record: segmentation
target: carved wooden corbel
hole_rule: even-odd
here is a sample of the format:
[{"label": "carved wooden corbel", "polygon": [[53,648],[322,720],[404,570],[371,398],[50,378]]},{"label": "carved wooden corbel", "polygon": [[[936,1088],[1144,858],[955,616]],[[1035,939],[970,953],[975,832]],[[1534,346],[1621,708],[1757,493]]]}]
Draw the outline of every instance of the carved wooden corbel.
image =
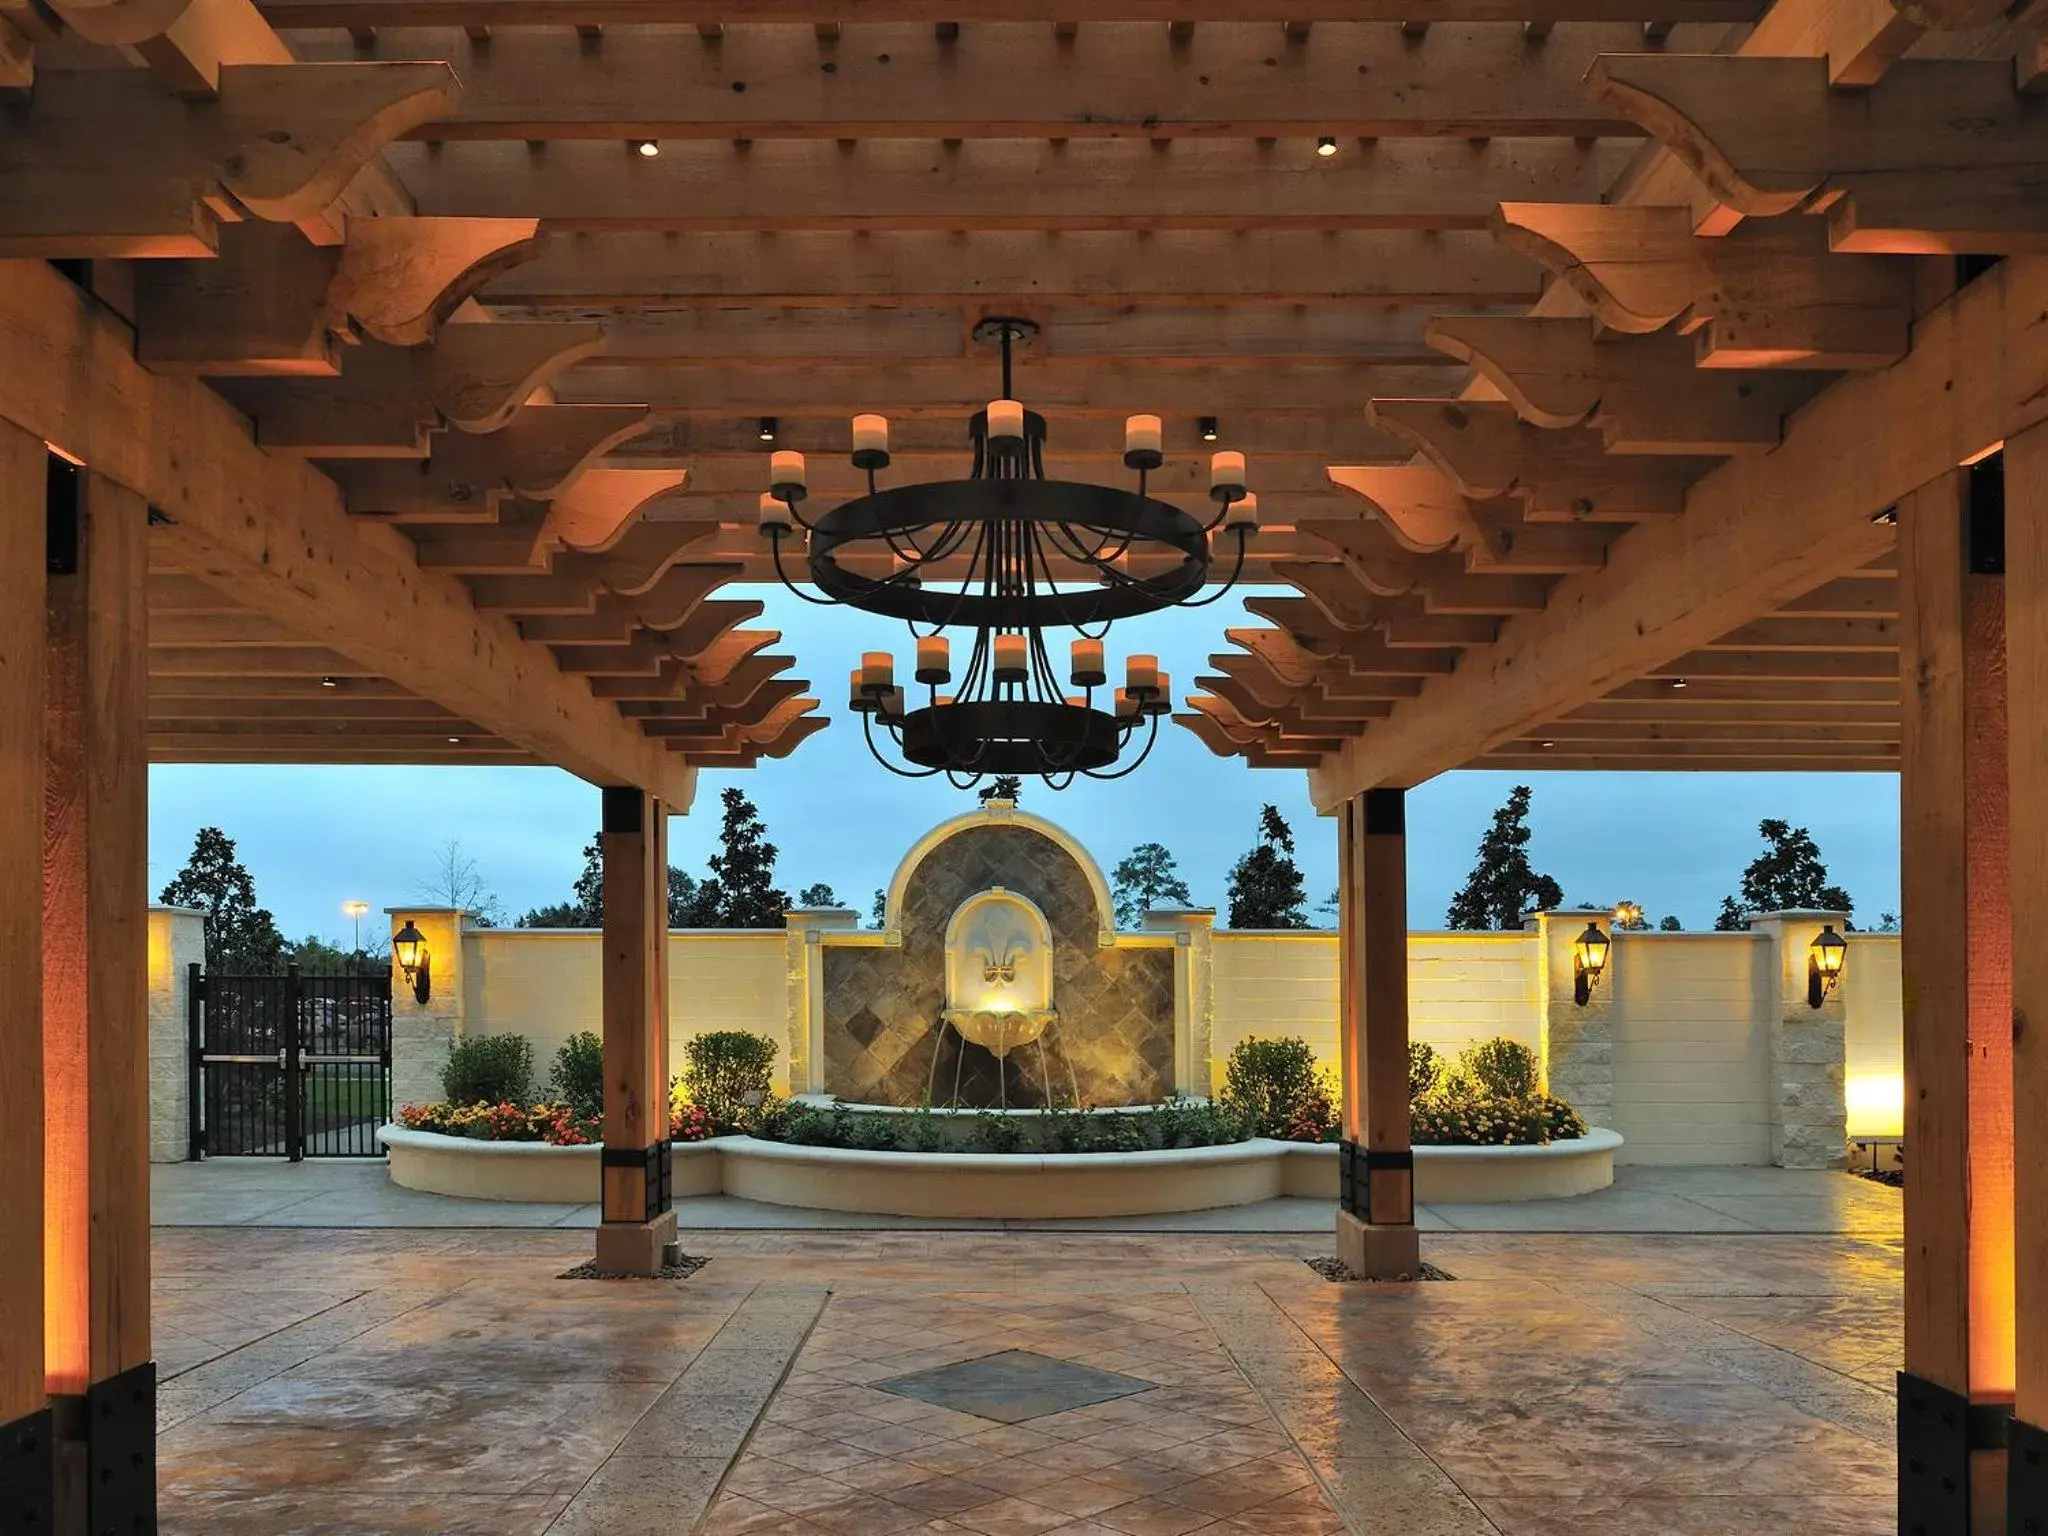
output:
[{"label": "carved wooden corbel", "polygon": [[1645,54],[1600,56],[1587,74],[1587,91],[1651,133],[1697,174],[1717,200],[1754,219],[1825,208],[1829,242],[1836,251],[1919,255],[1970,252],[2022,253],[2048,250],[2048,116],[2019,91],[2013,68],[2003,60],[1905,59],[1864,90],[1831,90],[1826,59]]},{"label": "carved wooden corbel", "polygon": [[651,417],[644,407],[628,405],[542,405],[522,407],[505,427],[488,434],[440,433],[424,461],[359,460],[334,462],[327,468],[343,489],[350,512],[404,522],[455,522],[489,520],[507,497],[517,495],[544,501],[561,493],[614,446],[646,429]]},{"label": "carved wooden corbel", "polygon": [[1589,319],[1443,314],[1430,320],[1424,336],[1430,346],[1470,364],[1505,396],[1525,421],[1553,430],[1589,425],[1599,430],[1607,450],[1621,454],[1731,455],[1769,451],[1780,443],[1784,418],[1828,382],[1830,375],[1797,371],[1706,369],[1697,366],[1695,341],[1675,331],[1602,337]]},{"label": "carved wooden corbel", "polygon": [[1544,264],[1581,297],[1605,327],[1631,334],[1655,332],[1677,322],[1681,331],[1696,336],[1698,363],[1706,367],[1829,369],[1863,369],[1887,366],[1906,354],[1912,311],[1910,264],[1878,256],[1834,254],[1822,223],[1805,218],[1745,222],[1718,239],[1694,235],[1688,210],[1679,207],[1504,203],[1497,207],[1493,227],[1501,243]]},{"label": "carved wooden corbel", "polygon": [[287,223],[323,214],[382,149],[402,134],[452,110],[459,90],[454,73],[445,62],[237,65],[222,68],[217,99],[188,103],[168,94],[152,74],[135,70],[40,71],[29,104],[9,111],[9,131],[0,135],[0,256],[53,258],[204,257],[215,251],[222,216]]}]

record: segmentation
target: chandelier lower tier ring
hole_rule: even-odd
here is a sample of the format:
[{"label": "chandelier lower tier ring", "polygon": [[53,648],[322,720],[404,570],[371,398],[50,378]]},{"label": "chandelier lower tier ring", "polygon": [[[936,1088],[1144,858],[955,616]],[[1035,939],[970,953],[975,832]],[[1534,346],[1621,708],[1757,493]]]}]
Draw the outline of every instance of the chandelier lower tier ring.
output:
[{"label": "chandelier lower tier ring", "polygon": [[[1035,629],[1099,624],[1175,606],[1201,589],[1210,571],[1207,533],[1199,521],[1171,504],[1120,488],[1079,482],[1034,480],[929,482],[882,490],[840,505],[813,522],[810,534],[809,569],[813,582],[828,598],[869,612],[935,626]],[[1015,583],[962,584],[949,590],[927,580],[912,580],[921,561],[915,538],[921,531],[967,525],[987,528],[1007,523],[1034,548],[1012,554],[1025,563]],[[1178,556],[1170,569],[1142,576],[1117,572],[1098,586],[1062,589],[1053,585],[1049,557],[1088,563],[1112,546],[1123,554]],[[906,569],[881,578],[865,576],[839,563],[843,549],[876,550],[878,543],[899,541],[914,551]],[[980,563],[981,550],[962,550]]]}]

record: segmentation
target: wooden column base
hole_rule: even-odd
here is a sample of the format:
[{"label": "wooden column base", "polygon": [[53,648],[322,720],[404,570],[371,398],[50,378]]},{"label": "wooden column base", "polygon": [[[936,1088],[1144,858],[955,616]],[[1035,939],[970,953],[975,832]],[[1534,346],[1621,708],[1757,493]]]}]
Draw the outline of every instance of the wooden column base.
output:
[{"label": "wooden column base", "polygon": [[1412,1225],[1378,1225],[1369,1223],[1347,1211],[1339,1211],[1337,1218],[1338,1258],[1356,1275],[1363,1279],[1382,1280],[1419,1280],[1421,1276],[1418,1230]]},{"label": "wooden column base", "polygon": [[[49,1526],[26,1526],[25,1530],[155,1533],[156,1529],[156,1365],[150,1361],[90,1385],[82,1395],[53,1395],[47,1420],[52,1483]],[[0,1530],[15,1530],[0,1516]]]},{"label": "wooden column base", "polygon": [[660,1272],[664,1247],[676,1239],[676,1218],[673,1210],[667,1210],[651,1220],[640,1222],[604,1222],[596,1230],[595,1259],[600,1269],[625,1274],[651,1276]]}]

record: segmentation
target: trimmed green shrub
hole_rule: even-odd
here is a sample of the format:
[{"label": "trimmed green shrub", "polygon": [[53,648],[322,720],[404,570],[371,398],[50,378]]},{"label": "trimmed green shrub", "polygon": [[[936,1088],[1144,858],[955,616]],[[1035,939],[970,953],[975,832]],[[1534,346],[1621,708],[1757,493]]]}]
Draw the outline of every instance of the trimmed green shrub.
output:
[{"label": "trimmed green shrub", "polygon": [[1459,1064],[1462,1073],[1484,1094],[1507,1099],[1528,1099],[1538,1091],[1539,1069],[1535,1053],[1526,1045],[1501,1037],[1471,1045],[1461,1056]]},{"label": "trimmed green shrub", "polygon": [[1548,1122],[1542,1110],[1530,1100],[1439,1093],[1411,1107],[1411,1137],[1416,1145],[1543,1145],[1550,1140]]},{"label": "trimmed green shrub", "polygon": [[450,1105],[525,1103],[528,1097],[533,1063],[531,1043],[523,1036],[512,1034],[468,1036],[455,1041],[440,1075],[445,1099]]},{"label": "trimmed green shrub", "polygon": [[969,1147],[973,1152],[1011,1154],[1022,1151],[1025,1131],[1019,1117],[987,1109],[977,1115],[969,1139]]},{"label": "trimmed green shrub", "polygon": [[850,1144],[854,1149],[868,1151],[898,1151],[898,1117],[884,1114],[869,1114],[855,1117],[850,1136]]},{"label": "trimmed green shrub", "polygon": [[1251,1135],[1283,1137],[1313,1094],[1328,1098],[1312,1048],[1298,1036],[1273,1039],[1248,1038],[1239,1042],[1229,1057],[1221,1098],[1227,1106],[1242,1117]]},{"label": "trimmed green shrub", "polygon": [[689,1100],[706,1111],[722,1131],[758,1122],[769,1098],[773,1071],[779,1057],[779,1046],[769,1037],[747,1031],[727,1030],[704,1033],[687,1042],[684,1049],[685,1067],[680,1080]]},{"label": "trimmed green shrub", "polygon": [[921,1103],[917,1109],[904,1118],[901,1141],[902,1146],[905,1151],[928,1153],[943,1150],[946,1145],[945,1133],[928,1100]]},{"label": "trimmed green shrub", "polygon": [[1411,1103],[1426,1096],[1439,1086],[1445,1072],[1443,1062],[1432,1046],[1424,1042],[1411,1041],[1408,1047],[1408,1095]]},{"label": "trimmed green shrub", "polygon": [[604,1090],[603,1050],[600,1037],[592,1031],[581,1031],[570,1036],[557,1051],[553,1059],[552,1080],[556,1097],[584,1117],[602,1117]]},{"label": "trimmed green shrub", "polygon": [[1545,1120],[1550,1140],[1577,1139],[1586,1135],[1588,1127],[1582,1116],[1564,1100],[1547,1094],[1539,1094],[1532,1100]]}]

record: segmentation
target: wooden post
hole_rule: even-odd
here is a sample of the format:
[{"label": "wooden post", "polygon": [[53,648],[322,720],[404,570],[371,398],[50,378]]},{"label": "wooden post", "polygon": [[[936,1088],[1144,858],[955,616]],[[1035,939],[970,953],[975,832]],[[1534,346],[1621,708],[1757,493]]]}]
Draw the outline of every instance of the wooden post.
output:
[{"label": "wooden post", "polygon": [[46,606],[42,994],[44,1051],[45,1365],[56,1428],[57,1529],[155,1529],[155,1374],[150,1350],[146,848],[146,594],[148,509],[138,495],[85,469],[63,472],[51,493]]},{"label": "wooden post", "polygon": [[603,790],[602,832],[603,890],[603,1002],[606,1130],[602,1158],[602,1217],[596,1240],[596,1257],[601,1269],[654,1275],[676,1230],[667,1177],[666,1029],[666,904],[665,811],[660,801],[635,787],[609,787]]},{"label": "wooden post", "polygon": [[1406,902],[1405,790],[1378,788],[1349,799],[1341,810],[1340,964],[1340,1056],[1344,1098],[1338,1231],[1339,1255],[1355,1274],[1374,1279],[1413,1278],[1420,1274],[1418,1238],[1414,1224],[1413,1168],[1407,1095],[1408,1015],[1408,944]]},{"label": "wooden post", "polygon": [[2048,794],[2043,791],[2042,771],[2048,744],[2048,562],[2048,423],[2008,438],[2004,452],[2006,627],[2010,711],[2012,932],[2026,941],[2015,944],[2012,971],[2012,1088],[2015,1102],[2031,1108],[2013,1121],[2015,1228],[2010,1263],[2017,1279],[2013,1297],[2015,1415],[2009,1429],[2009,1529],[2048,1529],[2048,1310],[2048,1118],[2039,1110],[2048,1097],[2048,958],[2041,940],[2048,917]]},{"label": "wooden post", "polygon": [[[44,1364],[42,956],[42,894],[40,881],[16,879],[0,895],[0,1167],[6,1168],[6,1197],[0,1200],[0,1489],[46,1528],[50,1522],[51,1437]],[[44,547],[49,455],[40,439],[0,419],[0,846],[13,870],[35,867],[43,836]]]},{"label": "wooden post", "polygon": [[1909,495],[1900,505],[1902,942],[1906,1140],[1911,1168],[1905,1199],[1905,1366],[1898,1393],[1900,1531],[1961,1532],[2003,1530],[2002,1459],[1981,1429],[2012,1389],[2012,1090],[2010,1068],[2011,911],[2007,859],[2006,680],[2002,579],[1995,520],[1973,515],[1968,470],[1957,470]]}]

